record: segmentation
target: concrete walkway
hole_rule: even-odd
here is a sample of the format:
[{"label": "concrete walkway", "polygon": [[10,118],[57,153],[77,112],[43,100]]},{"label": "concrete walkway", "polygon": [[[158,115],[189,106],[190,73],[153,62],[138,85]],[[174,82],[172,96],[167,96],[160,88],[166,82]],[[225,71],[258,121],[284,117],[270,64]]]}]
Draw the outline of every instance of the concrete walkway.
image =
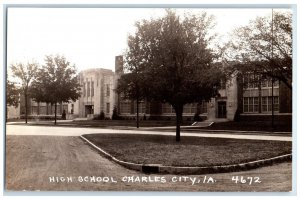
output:
[{"label": "concrete walkway", "polygon": [[[43,126],[39,126],[17,125],[8,124],[6,127],[6,135],[42,135],[65,136],[79,136],[84,134],[107,133],[113,133],[136,134],[148,134],[171,135],[175,135],[175,131],[166,131],[162,132],[158,131],[136,130],[138,129],[130,130],[109,129],[97,128],[70,127],[63,127]],[[199,137],[222,138],[244,139],[259,140],[265,140],[288,141],[292,141],[292,137],[290,136],[259,135],[259,133],[255,134],[256,135],[250,134],[252,135],[246,134],[231,134],[227,132],[221,133],[223,132],[214,133],[204,132],[200,130],[196,133],[190,133],[182,131],[180,136],[194,136]]]}]

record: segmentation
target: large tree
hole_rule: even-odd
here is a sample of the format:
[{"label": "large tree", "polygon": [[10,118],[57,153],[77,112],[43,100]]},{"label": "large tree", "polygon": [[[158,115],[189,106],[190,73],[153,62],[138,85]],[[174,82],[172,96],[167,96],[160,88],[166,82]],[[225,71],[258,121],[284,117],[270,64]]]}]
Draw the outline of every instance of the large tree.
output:
[{"label": "large tree", "polygon": [[138,76],[143,80],[139,82],[145,90],[143,94],[149,99],[171,104],[176,113],[176,141],[180,141],[180,125],[182,120],[183,108],[185,104],[207,100],[216,94],[221,74],[219,68],[212,63],[215,57],[213,52],[209,45],[213,38],[209,35],[209,31],[212,27],[213,18],[202,12],[199,16],[187,14],[180,16],[171,10],[167,10],[165,16],[157,19],[145,20],[136,23],[136,33],[128,38],[128,49],[126,63],[133,68],[128,71],[134,73],[138,72]]},{"label": "large tree", "polygon": [[117,89],[117,93],[121,96],[122,99],[127,99],[135,101],[137,110],[136,115],[136,127],[139,128],[139,105],[141,101],[145,99],[146,95],[144,86],[147,84],[144,84],[145,78],[143,78],[144,75],[139,67],[137,67],[134,65],[127,65],[126,69],[131,72],[123,74],[118,81]]},{"label": "large tree", "polygon": [[15,84],[15,83],[8,80],[7,79],[6,88],[6,102],[7,106],[12,106],[17,107],[19,104],[19,90]]},{"label": "large tree", "polygon": [[36,63],[29,63],[26,65],[25,65],[22,63],[16,63],[18,64],[13,64],[10,66],[11,68],[12,73],[13,77],[17,79],[20,83],[20,89],[24,96],[25,100],[25,121],[27,124],[28,118],[28,107],[29,89],[31,84],[35,76],[38,69],[38,64]]},{"label": "large tree", "polygon": [[8,80],[7,79],[6,86],[6,118],[7,120],[7,116],[8,106],[11,106],[18,107],[19,103],[19,96],[20,92],[16,85],[15,84],[15,83]]},{"label": "large tree", "polygon": [[239,61],[235,66],[235,68],[243,72],[252,72],[273,78],[282,82],[290,89],[292,89],[292,16],[290,12],[277,12],[272,10],[272,15],[262,17],[258,17],[247,25],[236,29],[233,34],[231,44],[227,54],[231,60],[232,59]]},{"label": "large tree", "polygon": [[70,64],[65,57],[57,55],[58,56],[46,56],[45,61],[45,65],[38,71],[37,76],[33,83],[33,88],[32,90],[36,92],[33,96],[34,99],[39,102],[46,102],[50,103],[55,106],[55,123],[56,125],[57,113],[57,103],[69,102],[70,100],[75,101],[80,97],[80,86],[78,80],[75,66]]}]

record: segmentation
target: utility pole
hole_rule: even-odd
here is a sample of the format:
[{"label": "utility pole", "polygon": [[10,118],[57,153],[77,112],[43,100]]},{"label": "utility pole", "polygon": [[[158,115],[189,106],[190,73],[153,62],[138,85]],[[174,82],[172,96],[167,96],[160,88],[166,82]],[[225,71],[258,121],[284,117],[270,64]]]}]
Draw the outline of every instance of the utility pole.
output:
[{"label": "utility pole", "polygon": [[273,8],[272,10],[272,14],[271,29],[272,34],[271,53],[271,59],[272,75],[272,93],[271,91],[272,95],[271,93],[272,97],[271,97],[272,99],[272,131],[274,131],[274,73],[273,58],[273,40],[274,40],[273,36],[274,38],[273,34],[274,30],[273,29]]}]

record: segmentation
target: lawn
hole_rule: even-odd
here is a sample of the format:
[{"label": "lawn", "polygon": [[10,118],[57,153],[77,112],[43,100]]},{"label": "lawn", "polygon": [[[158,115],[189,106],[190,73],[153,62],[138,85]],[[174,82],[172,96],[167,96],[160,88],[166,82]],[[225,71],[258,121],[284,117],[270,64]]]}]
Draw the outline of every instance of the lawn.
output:
[{"label": "lawn", "polygon": [[292,130],[292,121],[288,122],[282,123],[284,122],[279,123],[277,120],[274,124],[274,128],[273,129],[270,121],[243,121],[237,122],[231,121],[229,122],[224,122],[214,123],[212,126],[208,127],[201,128],[199,129],[219,130],[232,130],[251,131],[266,131],[285,132],[291,132]]},{"label": "lawn", "polygon": [[[280,123],[276,120],[274,130],[271,125],[271,122],[267,121],[243,121],[237,122],[231,121],[229,122],[223,122],[215,123],[209,127],[198,127],[196,126],[192,128],[186,128],[182,127],[182,130],[188,131],[203,130],[203,129],[210,130],[229,130],[250,131],[264,131],[273,132],[271,131],[278,132],[292,132],[292,123],[290,122]],[[121,127],[125,128],[130,127],[136,127],[136,120],[83,120],[81,121],[63,121],[57,122],[57,125],[68,126],[87,127],[87,126],[91,127],[110,128],[116,127],[120,128]],[[155,130],[155,127],[161,127],[172,126],[175,128],[165,129],[165,131],[175,131],[176,121],[174,120],[141,120],[139,124],[140,127],[153,127]],[[188,121],[184,120],[181,125],[184,126],[191,126],[194,121]],[[27,121],[36,122],[36,125],[38,125],[41,123],[45,123],[45,120],[41,120],[37,122],[35,119],[31,119]],[[8,122],[24,122],[24,119],[20,119],[18,120],[8,120]],[[49,126],[53,123],[48,120]]]},{"label": "lawn", "polygon": [[[123,126],[136,127],[136,121],[134,120],[85,120],[83,121],[66,122],[62,122],[60,123],[67,124],[73,124],[78,126],[85,125],[89,125],[93,127],[104,127]],[[142,120],[139,122],[139,126],[142,127],[157,127],[170,126],[174,126],[176,125],[176,121],[174,120]],[[182,125],[190,125],[194,122],[190,121],[184,121],[183,120]]]},{"label": "lawn", "polygon": [[175,137],[173,136],[152,135],[122,134],[90,134],[84,136],[98,146],[118,159],[124,161],[142,164],[159,164],[167,166],[208,166],[232,164],[237,164],[245,162],[274,157],[280,155],[291,153],[292,146],[292,142],[253,140],[218,138],[190,137],[182,136],[180,142],[175,142]]}]

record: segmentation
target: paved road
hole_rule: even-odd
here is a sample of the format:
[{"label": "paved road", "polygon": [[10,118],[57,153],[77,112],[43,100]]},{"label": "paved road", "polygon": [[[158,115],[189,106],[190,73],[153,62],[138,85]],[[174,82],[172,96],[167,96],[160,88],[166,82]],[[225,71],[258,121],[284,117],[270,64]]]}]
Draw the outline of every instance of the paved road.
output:
[{"label": "paved road", "polygon": [[[65,190],[74,191],[84,191],[88,190],[97,191],[203,191],[291,191],[292,166],[290,162],[280,164],[249,171],[221,174],[187,176],[190,178],[195,178],[202,181],[193,185],[190,179],[179,181],[180,176],[176,175],[150,174],[145,174],[135,171],[129,170],[114,163],[102,157],[93,149],[82,141],[78,136],[82,134],[95,133],[128,133],[128,130],[120,130],[89,128],[84,128],[36,126],[7,125],[6,141],[6,189],[9,191],[13,190],[20,191],[26,190],[57,191]],[[251,177],[260,177],[261,183],[244,184],[240,183],[234,183],[231,178],[236,176]],[[193,135],[209,137],[234,137],[229,134],[191,134],[183,133],[183,135]],[[262,136],[262,137],[256,136],[260,139],[289,140],[289,137]],[[129,133],[154,134],[161,134],[160,132],[146,131],[134,131]],[[205,176],[213,178],[217,182],[211,183],[202,183]],[[81,178],[86,176],[94,178],[98,177],[98,182],[88,178],[88,182],[81,182]],[[133,177],[135,181],[121,181],[125,177]],[[107,183],[99,180],[104,177],[111,177]],[[246,137],[252,139],[256,139],[251,136],[240,135],[241,138]],[[169,134],[174,135],[174,132],[163,132],[163,134]],[[68,180],[63,182],[59,179]],[[156,182],[153,182],[157,176]]]},{"label": "paved road", "polygon": [[[170,135],[174,135],[174,132],[147,131],[143,130],[127,130],[107,129],[95,128],[63,127],[40,126],[6,125],[6,135],[45,135],[68,136],[78,136],[83,134],[102,133],[116,133],[137,134],[135,133],[142,134],[155,134]],[[203,137],[226,138],[244,139],[267,140],[273,140],[288,141],[292,141],[292,136],[281,136],[259,135],[240,134],[218,133],[213,133],[215,134],[201,132],[197,133],[187,133],[183,131],[181,136],[196,136]]]},{"label": "paved road", "polygon": [[[292,187],[292,168],[290,162],[280,164],[249,171],[231,173],[190,176],[186,179],[180,175],[144,174],[124,168],[100,156],[96,151],[86,144],[79,137],[73,136],[66,137],[60,136],[51,136],[7,135],[6,140],[6,190],[11,191],[66,191],[153,191],[291,191]],[[237,177],[241,178],[252,177],[252,178],[259,177],[260,184],[253,181],[250,185],[250,179],[247,179],[247,183],[236,183],[231,179]],[[95,180],[87,178],[87,182],[81,182],[81,177],[95,177]],[[208,182],[202,183],[207,175],[206,181],[211,177],[217,182]],[[194,185],[191,180],[198,180]],[[102,177],[109,177],[108,180]],[[65,183],[61,181],[65,179]],[[104,180],[109,182],[102,182]]]}]

